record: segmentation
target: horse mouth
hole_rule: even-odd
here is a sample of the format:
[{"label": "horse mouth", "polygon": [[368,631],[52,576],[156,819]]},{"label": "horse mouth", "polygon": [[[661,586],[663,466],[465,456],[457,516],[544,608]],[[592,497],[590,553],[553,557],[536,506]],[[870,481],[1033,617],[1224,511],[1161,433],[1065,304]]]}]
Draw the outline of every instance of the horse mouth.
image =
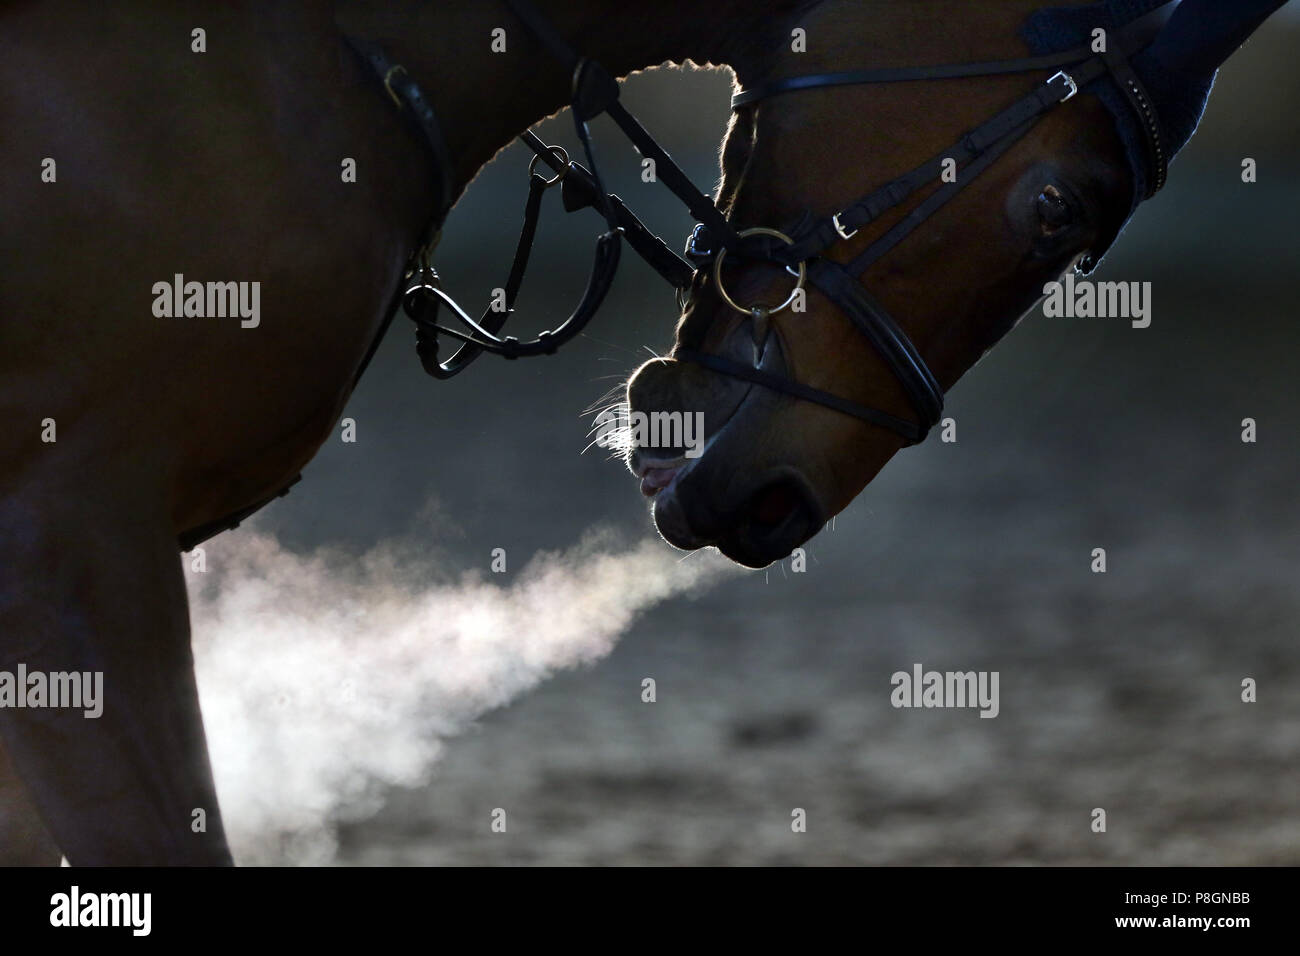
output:
[{"label": "horse mouth", "polygon": [[681,458],[668,462],[643,460],[635,472],[641,483],[640,487],[641,493],[647,497],[652,498],[671,485],[687,462],[686,458]]},{"label": "horse mouth", "polygon": [[655,457],[643,449],[634,449],[628,458],[628,467],[639,480],[641,493],[651,499],[675,489],[677,481],[706,456],[709,449],[730,425],[739,417],[756,386],[750,385],[735,403],[719,427],[710,435],[694,455],[675,454],[670,457]]},{"label": "horse mouth", "polygon": [[[687,551],[713,546],[735,562],[751,568],[762,568],[784,557],[814,534],[822,525],[820,505],[804,477],[791,465],[744,467],[746,435],[767,427],[770,393],[753,384],[740,395],[726,419],[705,442],[698,456],[688,458],[673,449],[668,455],[654,457],[645,449],[638,449],[629,459],[629,467],[640,480],[641,492],[653,502],[652,513],[655,526],[668,545]],[[759,367],[780,373],[785,365],[780,345],[765,350]]]},{"label": "horse mouth", "polygon": [[719,427],[708,437],[694,455],[683,453],[677,454],[675,448],[672,457],[656,457],[643,448],[634,449],[628,458],[628,467],[639,480],[641,493],[648,498],[652,499],[675,488],[677,482],[686,472],[703,459],[716,440],[739,415],[750,397],[754,386],[749,386],[735,403]]}]

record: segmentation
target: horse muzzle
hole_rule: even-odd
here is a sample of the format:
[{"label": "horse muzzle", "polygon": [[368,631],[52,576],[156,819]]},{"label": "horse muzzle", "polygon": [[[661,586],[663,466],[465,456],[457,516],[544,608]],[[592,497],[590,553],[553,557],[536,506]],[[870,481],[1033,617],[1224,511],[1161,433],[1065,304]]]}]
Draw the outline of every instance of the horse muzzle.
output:
[{"label": "horse muzzle", "polygon": [[737,475],[724,465],[713,469],[707,455],[697,463],[683,467],[655,497],[653,517],[660,534],[673,546],[687,551],[714,545],[730,560],[750,568],[762,568],[785,557],[819,531],[823,522],[820,506],[804,478],[791,468],[777,468],[754,475]]}]

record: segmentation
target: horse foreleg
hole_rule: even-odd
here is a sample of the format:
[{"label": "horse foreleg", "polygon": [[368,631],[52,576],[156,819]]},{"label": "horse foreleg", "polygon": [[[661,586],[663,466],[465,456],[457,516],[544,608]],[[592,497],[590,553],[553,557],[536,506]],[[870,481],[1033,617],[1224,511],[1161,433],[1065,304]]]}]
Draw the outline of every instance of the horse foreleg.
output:
[{"label": "horse foreleg", "polygon": [[[24,706],[0,706],[0,730],[10,757],[55,842],[72,865],[169,864],[227,864],[231,862],[217,805],[200,714],[190,646],[186,594],[172,529],[163,516],[163,496],[104,481],[104,475],[85,475],[74,484],[32,480],[0,503],[0,676],[27,674]],[[80,674],[88,691],[101,681],[97,701],[82,700],[80,707],[56,706],[51,694],[42,707],[32,692],[32,675],[41,675],[52,692],[55,675]]]}]

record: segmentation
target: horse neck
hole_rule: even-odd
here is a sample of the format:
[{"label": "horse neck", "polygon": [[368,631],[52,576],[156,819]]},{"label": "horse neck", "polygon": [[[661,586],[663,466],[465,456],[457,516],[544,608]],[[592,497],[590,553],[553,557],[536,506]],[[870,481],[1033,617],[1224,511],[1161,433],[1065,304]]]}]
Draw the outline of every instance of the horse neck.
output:
[{"label": "horse neck", "polygon": [[[567,105],[570,98],[569,73],[500,2],[473,0],[452,4],[413,0],[411,4],[382,4],[352,9],[340,18],[344,30],[381,39],[393,55],[422,86],[434,105],[455,166],[457,194],[473,179],[479,169],[523,130]],[[727,65],[744,63],[751,52],[743,45],[751,41],[757,28],[770,28],[776,15],[810,5],[807,0],[780,0],[770,3],[729,0],[700,5],[697,0],[668,0],[615,4],[605,0],[533,0],[566,39],[583,54],[599,61],[619,78],[664,62]],[[505,29],[506,52],[491,52],[493,29]]]}]

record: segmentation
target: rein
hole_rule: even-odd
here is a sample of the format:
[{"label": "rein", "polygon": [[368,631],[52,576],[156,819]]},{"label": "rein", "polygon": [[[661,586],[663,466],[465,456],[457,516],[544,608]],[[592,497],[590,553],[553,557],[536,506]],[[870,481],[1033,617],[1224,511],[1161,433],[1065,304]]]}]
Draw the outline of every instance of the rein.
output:
[{"label": "rein", "polygon": [[[425,234],[427,239],[407,263],[403,283],[377,337],[356,375],[359,380],[399,306],[417,326],[417,352],[427,373],[438,379],[454,377],[485,351],[510,359],[551,353],[579,334],[599,309],[617,273],[623,239],[682,296],[689,289],[695,270],[631,212],[619,197],[603,188],[587,121],[603,113],[611,118],[642,155],[654,161],[659,178],[701,223],[707,224],[724,244],[733,245],[737,236],[711,199],[704,195],[656,140],[619,101],[619,83],[596,61],[580,56],[529,2],[507,0],[507,5],[549,52],[573,71],[571,113],[589,167],[571,161],[563,147],[547,145],[529,130],[519,137],[536,155],[529,167],[529,189],[523,225],[504,290],[504,310],[489,308],[475,321],[444,291],[430,258],[439,236],[438,228],[451,207],[451,187],[444,172],[440,202]],[[556,328],[527,341],[499,334],[510,314],[527,269],[545,191],[558,184],[566,212],[593,207],[604,217],[608,229],[597,238],[594,262],[583,297],[571,315]],[[400,65],[393,62],[379,44],[349,36],[347,41],[381,78],[395,102],[410,109],[442,170],[450,169],[446,145],[426,98]],[[439,336],[447,336],[462,343],[448,360],[439,360]],[[438,324],[437,315],[444,305],[465,329]],[[556,174],[549,179],[536,171],[539,160]]]}]

